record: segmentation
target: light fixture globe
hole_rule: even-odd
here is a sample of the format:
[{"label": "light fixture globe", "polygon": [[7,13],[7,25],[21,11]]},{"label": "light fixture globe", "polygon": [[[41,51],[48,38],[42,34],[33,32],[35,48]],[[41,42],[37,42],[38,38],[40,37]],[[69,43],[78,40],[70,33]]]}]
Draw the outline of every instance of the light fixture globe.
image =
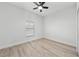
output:
[{"label": "light fixture globe", "polygon": [[40,7],[39,5],[38,9],[42,9],[41,5]]}]

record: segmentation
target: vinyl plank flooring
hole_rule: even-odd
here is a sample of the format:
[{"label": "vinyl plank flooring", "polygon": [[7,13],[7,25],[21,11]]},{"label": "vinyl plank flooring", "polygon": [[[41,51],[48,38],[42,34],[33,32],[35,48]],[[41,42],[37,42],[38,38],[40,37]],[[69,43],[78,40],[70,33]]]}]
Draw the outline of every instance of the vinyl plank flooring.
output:
[{"label": "vinyl plank flooring", "polygon": [[43,38],[41,39],[32,41],[18,45],[11,47],[3,49],[0,50],[0,57],[77,57],[77,53],[76,52],[75,47],[70,46],[63,44],[50,40]]}]

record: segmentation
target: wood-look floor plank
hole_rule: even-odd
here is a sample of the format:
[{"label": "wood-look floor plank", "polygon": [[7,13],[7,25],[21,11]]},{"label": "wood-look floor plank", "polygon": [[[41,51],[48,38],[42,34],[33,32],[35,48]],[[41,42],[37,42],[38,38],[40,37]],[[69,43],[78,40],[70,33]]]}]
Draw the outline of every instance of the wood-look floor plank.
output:
[{"label": "wood-look floor plank", "polygon": [[67,45],[58,43],[54,41],[43,38],[38,40],[27,42],[29,43],[25,43],[15,46],[3,49],[0,50],[0,57],[59,57],[57,56],[62,57],[76,57],[77,56],[75,48]]},{"label": "wood-look floor plank", "polygon": [[[45,42],[50,45],[54,45],[50,47],[54,47],[55,49],[59,49],[63,51],[68,52],[68,51],[71,52],[75,52],[75,48],[72,47],[71,48],[66,46],[62,46],[59,44],[57,44],[53,42],[54,43],[50,42],[48,41],[50,40],[45,40],[41,43],[45,43]],[[70,49],[72,48],[72,50]]]},{"label": "wood-look floor plank", "polygon": [[[68,56],[74,56],[72,55],[76,56],[77,55],[73,52],[71,51],[73,50],[69,51],[65,49],[63,49],[60,47],[55,45],[51,46],[50,42],[49,45],[48,42],[43,41],[42,40],[41,45],[47,49],[52,52],[56,52],[55,53],[60,56],[65,56],[65,55]],[[47,44],[44,45],[44,43],[47,43]],[[60,53],[61,53],[61,54],[60,55]],[[66,55],[66,54],[67,54],[68,55]]]}]

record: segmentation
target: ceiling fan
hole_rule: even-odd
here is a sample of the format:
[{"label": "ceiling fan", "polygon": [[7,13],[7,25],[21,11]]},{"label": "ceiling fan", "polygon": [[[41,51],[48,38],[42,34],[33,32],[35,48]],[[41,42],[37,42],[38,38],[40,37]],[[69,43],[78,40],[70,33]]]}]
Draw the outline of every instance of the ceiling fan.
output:
[{"label": "ceiling fan", "polygon": [[38,6],[32,9],[36,10],[34,9],[39,9],[40,11],[41,13],[42,11],[42,9],[48,9],[48,7],[46,6],[42,6],[46,3],[44,2],[40,2],[36,3],[38,2],[33,2],[33,3]]}]

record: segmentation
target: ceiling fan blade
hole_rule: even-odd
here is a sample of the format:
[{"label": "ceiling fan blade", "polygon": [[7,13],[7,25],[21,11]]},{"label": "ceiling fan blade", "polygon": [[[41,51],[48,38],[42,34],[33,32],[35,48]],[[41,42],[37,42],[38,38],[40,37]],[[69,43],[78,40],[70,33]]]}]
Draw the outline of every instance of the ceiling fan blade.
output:
[{"label": "ceiling fan blade", "polygon": [[40,5],[36,2],[32,2],[36,5],[38,6]]},{"label": "ceiling fan blade", "polygon": [[42,12],[41,8],[40,11],[41,12]]},{"label": "ceiling fan blade", "polygon": [[46,2],[41,2],[41,5],[44,5],[45,3]]},{"label": "ceiling fan blade", "polygon": [[34,10],[39,8],[37,7],[33,8]]},{"label": "ceiling fan blade", "polygon": [[43,7],[44,9],[48,9],[48,7],[44,6]]}]

